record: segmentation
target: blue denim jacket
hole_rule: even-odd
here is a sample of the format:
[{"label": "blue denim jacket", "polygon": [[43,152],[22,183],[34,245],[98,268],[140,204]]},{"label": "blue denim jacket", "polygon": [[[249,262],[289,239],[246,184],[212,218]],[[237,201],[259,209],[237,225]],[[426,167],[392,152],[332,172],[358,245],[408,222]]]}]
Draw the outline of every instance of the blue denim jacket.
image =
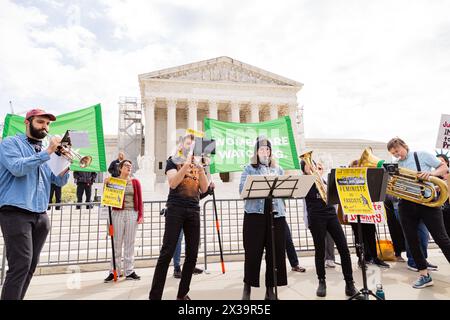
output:
[{"label": "blue denim jacket", "polygon": [[[284,173],[283,169],[279,167],[271,168],[266,167],[261,165],[255,168],[251,165],[247,165],[242,173],[239,188],[239,192],[241,193],[243,189],[246,179],[248,175],[268,175],[266,174],[275,175],[283,175]],[[244,209],[247,214],[264,214],[264,199],[257,199],[253,200],[245,200]],[[278,212],[273,218],[285,217],[285,207],[283,199],[273,199],[273,211]]]},{"label": "blue denim jacket", "polygon": [[15,136],[5,138],[0,145],[0,207],[7,205],[15,206],[36,213],[42,213],[46,211],[48,206],[49,200],[51,183],[61,186],[65,185],[70,177],[68,172],[62,177],[54,175],[46,162],[51,158],[45,149],[37,154],[35,149],[28,141],[25,134],[19,134]]}]

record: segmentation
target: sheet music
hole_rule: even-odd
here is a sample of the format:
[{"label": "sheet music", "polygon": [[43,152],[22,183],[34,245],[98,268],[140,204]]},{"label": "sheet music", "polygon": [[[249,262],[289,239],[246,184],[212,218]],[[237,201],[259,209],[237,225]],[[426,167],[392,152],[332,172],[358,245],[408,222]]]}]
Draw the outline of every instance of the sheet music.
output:
[{"label": "sheet music", "polygon": [[74,131],[70,130],[69,133],[70,139],[72,146],[72,148],[77,148],[75,149],[81,148],[85,148],[90,147],[90,144],[87,131]]}]

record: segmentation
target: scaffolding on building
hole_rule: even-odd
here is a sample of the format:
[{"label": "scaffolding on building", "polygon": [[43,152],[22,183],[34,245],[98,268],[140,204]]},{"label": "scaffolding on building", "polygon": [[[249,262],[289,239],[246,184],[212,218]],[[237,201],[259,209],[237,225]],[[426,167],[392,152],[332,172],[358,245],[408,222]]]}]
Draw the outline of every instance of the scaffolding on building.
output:
[{"label": "scaffolding on building", "polygon": [[134,170],[138,170],[138,164],[137,160],[139,156],[143,154],[142,150],[143,138],[143,129],[142,118],[143,108],[136,97],[119,97],[119,122],[118,145],[118,152],[121,151],[125,152],[125,157],[133,162]]}]

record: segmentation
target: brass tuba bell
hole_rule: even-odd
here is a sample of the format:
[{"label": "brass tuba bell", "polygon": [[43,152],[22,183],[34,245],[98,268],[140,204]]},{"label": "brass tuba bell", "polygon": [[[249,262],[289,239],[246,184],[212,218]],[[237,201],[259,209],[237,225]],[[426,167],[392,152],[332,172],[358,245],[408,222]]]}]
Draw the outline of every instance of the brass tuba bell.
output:
[{"label": "brass tuba bell", "polygon": [[[448,198],[448,189],[446,183],[442,180],[436,177],[432,176],[425,180],[419,179],[417,171],[404,168],[399,168],[393,172],[388,169],[389,176],[386,193],[405,200],[431,207],[441,207]],[[370,147],[368,147],[363,152],[358,162],[358,167],[375,167],[379,168],[383,166],[384,161],[374,156]],[[436,188],[439,188],[440,192],[437,192]]]}]

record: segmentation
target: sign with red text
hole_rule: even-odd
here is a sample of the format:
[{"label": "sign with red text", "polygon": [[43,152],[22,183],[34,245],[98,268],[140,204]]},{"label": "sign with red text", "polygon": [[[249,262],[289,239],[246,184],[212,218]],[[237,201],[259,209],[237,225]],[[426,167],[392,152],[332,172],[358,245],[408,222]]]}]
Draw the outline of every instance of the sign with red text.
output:
[{"label": "sign with red text", "polygon": [[439,124],[439,128],[436,146],[437,149],[450,149],[450,115],[448,115],[442,114],[441,119]]},{"label": "sign with red text", "polygon": [[[384,204],[383,202],[373,202],[374,213],[369,215],[360,215],[360,219],[361,223],[374,224],[384,224],[386,220],[386,215],[385,211]],[[357,223],[357,217],[358,215],[353,214],[344,215],[347,222],[352,223]]]}]

